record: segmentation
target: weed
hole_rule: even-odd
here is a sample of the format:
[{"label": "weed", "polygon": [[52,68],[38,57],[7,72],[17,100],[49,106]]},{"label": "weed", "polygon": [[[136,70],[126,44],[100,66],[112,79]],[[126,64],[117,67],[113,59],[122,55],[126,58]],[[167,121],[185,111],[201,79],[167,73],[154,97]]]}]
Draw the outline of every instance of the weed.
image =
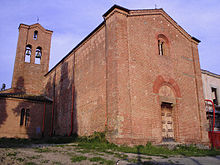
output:
[{"label": "weed", "polygon": [[104,155],[103,153],[94,152],[95,155],[105,156]]},{"label": "weed", "polygon": [[34,159],[38,159],[42,156],[40,155],[34,155],[32,156],[26,158],[33,160]]},{"label": "weed", "polygon": [[116,163],[114,161],[110,160],[106,160],[105,159],[104,164],[109,165],[114,165]]},{"label": "weed", "polygon": [[42,160],[41,163],[48,163],[50,161],[48,160]]},{"label": "weed", "polygon": [[115,153],[111,151],[103,151],[107,154],[114,155]]},{"label": "weed", "polygon": [[129,156],[125,154],[115,153],[114,152],[114,156],[120,159],[127,159],[128,157]]},{"label": "weed", "polygon": [[72,156],[71,159],[72,162],[79,162],[87,159],[88,158],[84,156],[80,156],[74,155],[76,156]]},{"label": "weed", "polygon": [[142,154],[156,156],[160,156],[166,158],[167,158],[172,155],[196,156],[212,156],[219,155],[220,151],[216,150],[205,150],[199,149],[192,145],[193,146],[180,146],[176,147],[176,149],[171,150],[167,148],[163,147],[154,146],[149,142],[144,146],[139,145],[139,146],[132,147],[124,146],[118,146],[114,144],[110,143],[103,139],[105,135],[96,133],[94,136],[86,137],[82,137],[77,139],[78,144],[77,148],[80,148],[85,150],[87,150],[82,152],[89,152],[89,150],[94,150],[98,152],[104,152],[108,154],[113,154],[115,153],[111,151],[115,151],[127,153]]},{"label": "weed", "polygon": [[169,163],[171,164],[175,164],[172,160],[168,160]]},{"label": "weed", "polygon": [[16,156],[17,154],[17,152],[10,152],[5,155],[7,156]]},{"label": "weed", "polygon": [[53,147],[59,147],[63,148],[67,145],[56,145]]},{"label": "weed", "polygon": [[53,164],[56,165],[63,165],[61,164],[63,163],[59,162],[54,161]]},{"label": "weed", "polygon": [[77,140],[79,142],[107,142],[106,138],[105,137],[105,133],[103,132],[94,132],[94,134],[90,136],[78,137]]},{"label": "weed", "polygon": [[[160,156],[164,158],[169,158],[167,157],[175,155],[194,156],[215,156],[220,154],[219,150],[212,149],[214,150],[199,149],[194,145],[187,146],[185,145],[181,145],[172,150],[165,147],[153,146],[150,141],[144,146],[141,145],[133,147],[123,146],[118,146],[114,144],[110,143],[105,140],[105,134],[103,133],[99,133],[95,132],[94,135],[87,137],[81,137],[76,140],[78,144],[78,146],[76,147],[86,150],[85,152],[89,152],[89,150],[94,150],[98,152],[104,152],[108,154],[113,154],[115,153],[111,151],[115,151],[127,153],[142,154],[156,156]],[[118,157],[118,155],[115,156]]]},{"label": "weed", "polygon": [[107,160],[101,157],[95,157],[88,159],[92,162],[99,162],[101,164],[111,165],[115,164],[115,162],[111,160]]},{"label": "weed", "polygon": [[36,163],[32,162],[26,162],[25,165],[38,165]]},{"label": "weed", "polygon": [[148,160],[152,160],[152,158],[150,157],[141,157],[144,159]]},{"label": "weed", "polygon": [[106,160],[100,157],[93,157],[89,159],[91,162],[98,162]]},{"label": "weed", "polygon": [[134,159],[128,159],[128,162],[135,163],[139,162],[138,161],[135,157]]},{"label": "weed", "polygon": [[31,140],[27,139],[13,138],[0,138],[0,147],[7,148],[18,147],[26,145],[31,143]]},{"label": "weed", "polygon": [[18,158],[16,159],[20,162],[24,162],[25,158]]},{"label": "weed", "polygon": [[85,154],[83,153],[88,153],[92,151],[88,149],[81,149],[83,150],[78,150],[77,152],[82,153]]},{"label": "weed", "polygon": [[142,163],[144,164],[142,165],[156,165],[159,164],[151,161],[147,161]]},{"label": "weed", "polygon": [[46,152],[50,152],[52,151],[48,148],[35,148],[35,152],[41,153]]}]

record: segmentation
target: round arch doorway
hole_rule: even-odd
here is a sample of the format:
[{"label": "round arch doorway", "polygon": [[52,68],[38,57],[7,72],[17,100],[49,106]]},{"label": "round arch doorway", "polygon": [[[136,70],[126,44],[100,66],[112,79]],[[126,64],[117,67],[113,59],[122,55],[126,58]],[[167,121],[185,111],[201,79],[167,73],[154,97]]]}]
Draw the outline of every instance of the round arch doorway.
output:
[{"label": "round arch doorway", "polygon": [[175,94],[174,94],[173,90],[169,86],[165,85],[159,89],[159,96],[161,108],[161,119],[162,137],[162,142],[168,142],[175,141],[175,133],[174,129],[175,125],[174,114],[175,116],[174,110],[174,106],[176,102]]}]

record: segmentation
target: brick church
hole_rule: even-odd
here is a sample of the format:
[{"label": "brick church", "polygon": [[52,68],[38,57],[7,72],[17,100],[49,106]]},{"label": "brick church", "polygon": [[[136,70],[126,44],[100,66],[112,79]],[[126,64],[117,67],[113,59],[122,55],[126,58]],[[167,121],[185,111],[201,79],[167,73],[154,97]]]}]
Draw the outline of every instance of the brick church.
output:
[{"label": "brick church", "polygon": [[58,135],[69,136],[76,132],[79,136],[86,136],[98,132],[106,132],[107,139],[111,142],[118,144],[145,144],[149,141],[157,144],[166,141],[173,141],[183,143],[208,143],[208,136],[202,83],[198,51],[199,40],[191,36],[170,17],[163,9],[129,10],[119,6],[115,5],[103,15],[104,21],[74,48],[58,63],[49,71],[50,50],[52,31],[45,29],[39,24],[28,25],[20,24],[12,84],[11,88],[0,92],[0,137],[14,137],[27,138]]}]

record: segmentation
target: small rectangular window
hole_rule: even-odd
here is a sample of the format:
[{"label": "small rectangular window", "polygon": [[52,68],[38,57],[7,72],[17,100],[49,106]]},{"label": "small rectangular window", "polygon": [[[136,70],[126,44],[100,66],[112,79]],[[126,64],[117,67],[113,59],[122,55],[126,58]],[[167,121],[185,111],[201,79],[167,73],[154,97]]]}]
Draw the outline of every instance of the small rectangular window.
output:
[{"label": "small rectangular window", "polygon": [[38,31],[34,31],[34,37],[33,35],[34,40],[36,40],[38,36]]},{"label": "small rectangular window", "polygon": [[211,87],[212,97],[213,103],[216,105],[218,105],[217,90],[217,88]]}]

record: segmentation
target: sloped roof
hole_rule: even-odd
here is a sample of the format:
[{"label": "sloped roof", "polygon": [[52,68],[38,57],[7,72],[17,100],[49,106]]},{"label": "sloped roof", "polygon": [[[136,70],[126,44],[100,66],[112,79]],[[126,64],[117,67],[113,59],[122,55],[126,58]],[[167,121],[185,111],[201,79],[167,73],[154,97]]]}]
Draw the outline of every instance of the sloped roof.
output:
[{"label": "sloped roof", "polygon": [[22,93],[0,93],[0,98],[11,98],[24,99],[34,101],[46,102],[51,103],[53,102],[52,99],[46,96],[40,95],[33,95]]},{"label": "sloped roof", "polygon": [[201,73],[204,74],[206,74],[210,76],[215,77],[220,79],[220,75],[216,74],[206,70],[201,69]]},{"label": "sloped roof", "polygon": [[[127,12],[128,14],[132,12],[139,11],[137,12],[146,11],[155,11],[160,13],[161,14],[172,23],[175,27],[179,29],[180,32],[184,34],[190,39],[191,39],[197,43],[198,43],[202,42],[198,39],[194,37],[193,37],[186,32],[181,26],[176,23],[176,21],[171,18],[162,8],[158,9],[144,9],[132,10],[122,7],[118,5],[113,5],[108,11],[103,14],[103,17],[106,17],[112,12],[116,9],[118,9],[122,11]],[[105,21],[104,21],[99,25],[87,36],[76,46],[65,56],[51,69],[44,75],[46,76],[50,73],[61,63],[72,53],[78,48],[90,37],[104,25],[105,25]]]}]

